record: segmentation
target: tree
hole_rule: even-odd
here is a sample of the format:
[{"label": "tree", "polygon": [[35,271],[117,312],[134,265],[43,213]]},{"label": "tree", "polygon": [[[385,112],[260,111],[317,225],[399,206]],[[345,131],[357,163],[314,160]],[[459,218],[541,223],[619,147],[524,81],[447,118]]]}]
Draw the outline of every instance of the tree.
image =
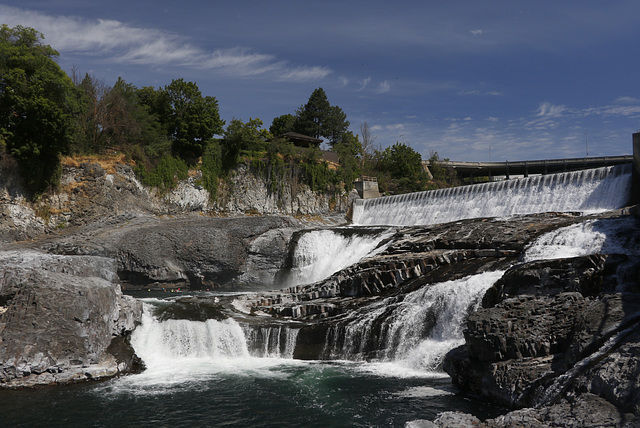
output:
[{"label": "tree", "polygon": [[326,127],[331,107],[326,94],[322,88],[317,88],[312,93],[307,103],[297,111],[296,132],[316,138],[320,138],[328,134]]},{"label": "tree", "polygon": [[323,135],[329,139],[329,143],[332,147],[337,143],[339,143],[347,131],[350,124],[344,111],[338,106],[331,106],[324,125],[326,134],[327,135]]},{"label": "tree", "polygon": [[339,174],[342,182],[346,185],[347,189],[351,189],[351,183],[361,174],[360,163],[360,158],[362,151],[362,146],[357,136],[350,132],[350,131],[345,132],[340,141],[333,145],[333,150],[338,154],[340,166]]},{"label": "tree", "polygon": [[78,99],[75,88],[71,80],[61,69],[55,59],[59,54],[48,45],[42,43],[43,35],[32,28],[20,26],[10,28],[3,24],[0,28],[0,109],[0,129],[6,144],[6,150],[17,159],[23,171],[28,171],[24,176],[28,188],[37,194],[57,185],[61,174],[60,155],[68,151],[72,125],[72,116],[79,110]]},{"label": "tree", "polygon": [[102,124],[102,131],[106,145],[118,147],[125,152],[133,146],[140,146],[144,148],[148,155],[159,158],[168,154],[169,142],[165,132],[165,128],[161,126],[156,115],[151,113],[140,100],[140,96],[146,93],[137,89],[134,85],[125,82],[120,76],[114,86],[108,90],[103,98],[103,104],[104,116]]},{"label": "tree", "polygon": [[235,164],[239,156],[242,151],[261,151],[266,150],[266,141],[271,138],[271,134],[266,130],[259,128],[264,124],[259,118],[251,119],[245,123],[239,119],[233,119],[224,132],[224,139],[223,152],[225,160],[225,166],[229,167]]},{"label": "tree", "polygon": [[294,131],[295,126],[296,122],[296,117],[291,114],[286,114],[278,117],[274,118],[270,127],[269,131],[272,135],[276,137],[280,137],[289,132]]},{"label": "tree", "polygon": [[361,124],[360,128],[361,144],[362,148],[361,161],[361,168],[363,172],[367,172],[367,167],[373,157],[374,153],[374,143],[376,139],[376,136],[372,135],[369,126],[366,121]]},{"label": "tree", "polygon": [[108,88],[103,82],[86,73],[81,81],[76,73],[76,69],[73,69],[72,80],[78,89],[77,93],[80,107],[80,111],[75,121],[74,133],[70,148],[72,152],[81,153],[86,153],[90,152],[95,153],[100,151],[103,145],[101,138],[101,132],[104,115],[104,105],[103,98]]},{"label": "tree", "polygon": [[208,145],[216,134],[222,133],[224,122],[220,119],[217,100],[210,96],[203,97],[196,84],[192,82],[186,82],[182,79],[177,79],[163,89],[163,98],[159,102],[158,112],[166,114],[166,118],[160,117],[161,121],[166,121],[166,128],[173,142],[173,149],[176,154],[184,158],[193,160],[201,156]]},{"label": "tree", "polygon": [[398,142],[394,146],[388,147],[382,152],[377,152],[378,162],[378,169],[383,172],[388,174],[392,180],[390,187],[395,187],[396,193],[402,193],[420,191],[425,189],[428,178],[422,164],[422,160],[421,155],[409,146],[403,143]]}]

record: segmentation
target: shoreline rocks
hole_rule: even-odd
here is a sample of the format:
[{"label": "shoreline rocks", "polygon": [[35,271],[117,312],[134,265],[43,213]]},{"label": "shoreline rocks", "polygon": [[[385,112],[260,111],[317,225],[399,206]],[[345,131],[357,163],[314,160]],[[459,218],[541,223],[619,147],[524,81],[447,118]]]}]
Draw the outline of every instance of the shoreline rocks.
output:
[{"label": "shoreline rocks", "polygon": [[137,363],[133,353],[113,352],[116,341],[125,341],[141,319],[142,311],[141,303],[129,296],[123,295],[118,284],[112,281],[117,278],[114,261],[104,258],[85,256],[57,256],[30,251],[0,253],[0,306],[3,310],[0,316],[0,387],[7,388],[64,383],[114,376],[135,370]]}]

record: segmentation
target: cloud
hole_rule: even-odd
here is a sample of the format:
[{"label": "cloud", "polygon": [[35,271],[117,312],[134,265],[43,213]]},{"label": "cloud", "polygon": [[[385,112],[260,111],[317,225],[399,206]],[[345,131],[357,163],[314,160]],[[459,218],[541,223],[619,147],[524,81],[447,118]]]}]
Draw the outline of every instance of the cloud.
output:
[{"label": "cloud", "polygon": [[385,93],[390,91],[390,84],[387,80],[384,81],[380,83],[376,92],[379,93]]},{"label": "cloud", "polygon": [[554,105],[548,102],[544,102],[539,105],[538,110],[537,117],[557,117],[561,116],[566,109],[565,105]]},{"label": "cloud", "polygon": [[366,77],[361,83],[361,88],[360,86],[359,91],[362,91],[367,87],[371,80],[371,77]]},{"label": "cloud", "polygon": [[620,104],[640,104],[640,99],[628,96],[623,96],[616,98],[613,103]]},{"label": "cloud", "polygon": [[315,81],[320,80],[328,75],[332,73],[331,69],[324,67],[315,66],[313,67],[299,67],[291,69],[286,72],[281,76],[279,80],[286,81],[299,81],[297,82]]},{"label": "cloud", "polygon": [[477,29],[479,30],[472,30],[470,31],[473,36],[475,37],[479,36],[483,34],[483,30]]},{"label": "cloud", "polygon": [[503,93],[498,91],[487,91],[483,92],[479,90],[469,90],[467,91],[459,91],[458,90],[457,95],[462,96],[503,96]]},{"label": "cloud", "polygon": [[101,58],[105,61],[133,65],[184,67],[199,70],[211,70],[225,75],[249,77],[254,76],[261,76],[280,81],[314,81],[322,79],[333,71],[327,67],[317,66],[295,66],[270,54],[256,52],[249,48],[243,47],[210,50],[191,44],[188,38],[153,28],[140,28],[115,20],[88,20],[76,17],[51,16],[36,12],[0,5],[0,14],[3,18],[3,22],[10,26],[21,25],[35,28],[46,36],[45,42],[61,52],[79,54]]}]

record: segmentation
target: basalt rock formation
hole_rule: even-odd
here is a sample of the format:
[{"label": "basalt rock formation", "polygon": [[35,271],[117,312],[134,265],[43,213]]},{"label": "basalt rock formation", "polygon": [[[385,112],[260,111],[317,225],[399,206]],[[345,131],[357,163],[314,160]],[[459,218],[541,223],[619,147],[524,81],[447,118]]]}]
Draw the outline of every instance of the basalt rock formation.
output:
[{"label": "basalt rock formation", "polygon": [[63,383],[107,377],[140,369],[141,363],[130,349],[126,353],[126,339],[139,321],[142,313],[142,304],[129,296],[123,295],[116,281],[115,262],[105,258],[86,256],[71,257],[50,255],[31,251],[9,252],[0,253],[0,386],[8,387]]}]

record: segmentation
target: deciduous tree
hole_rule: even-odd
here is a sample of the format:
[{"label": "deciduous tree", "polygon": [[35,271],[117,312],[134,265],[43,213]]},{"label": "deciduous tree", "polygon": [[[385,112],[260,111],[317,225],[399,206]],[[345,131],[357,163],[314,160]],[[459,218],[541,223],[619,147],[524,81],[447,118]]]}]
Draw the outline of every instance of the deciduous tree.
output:
[{"label": "deciduous tree", "polygon": [[18,160],[22,168],[30,173],[24,175],[27,185],[33,192],[38,193],[57,185],[61,169],[60,162],[60,155],[68,151],[72,122],[72,115],[79,109],[75,86],[54,60],[59,55],[53,48],[42,43],[44,36],[32,28],[20,26],[10,28],[3,24],[0,28],[0,107],[0,128],[6,144],[6,150]]},{"label": "deciduous tree", "polygon": [[220,119],[217,100],[210,96],[203,97],[195,82],[187,82],[182,79],[177,79],[163,89],[164,94],[168,108],[167,129],[173,141],[173,148],[175,153],[186,159],[194,160],[202,155],[206,147],[212,140],[215,135],[222,133],[224,122]]}]

